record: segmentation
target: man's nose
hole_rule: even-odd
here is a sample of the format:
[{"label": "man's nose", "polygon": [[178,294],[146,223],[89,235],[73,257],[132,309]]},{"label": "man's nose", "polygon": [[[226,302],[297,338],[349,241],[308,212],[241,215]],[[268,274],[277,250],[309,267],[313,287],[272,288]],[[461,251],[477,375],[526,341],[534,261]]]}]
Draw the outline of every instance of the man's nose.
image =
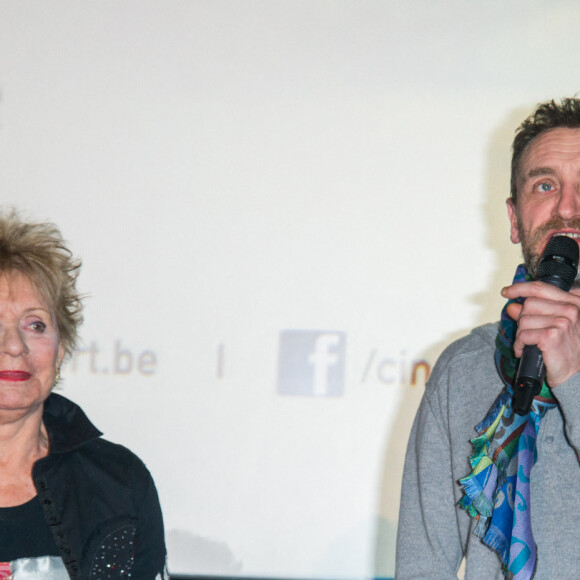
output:
[{"label": "man's nose", "polygon": [[579,183],[570,183],[564,185],[561,190],[560,196],[556,210],[558,215],[565,219],[570,219],[579,215],[580,205],[580,193],[579,189],[580,185]]},{"label": "man's nose", "polygon": [[28,348],[24,339],[18,328],[4,328],[0,333],[0,352],[15,357],[28,353]]}]

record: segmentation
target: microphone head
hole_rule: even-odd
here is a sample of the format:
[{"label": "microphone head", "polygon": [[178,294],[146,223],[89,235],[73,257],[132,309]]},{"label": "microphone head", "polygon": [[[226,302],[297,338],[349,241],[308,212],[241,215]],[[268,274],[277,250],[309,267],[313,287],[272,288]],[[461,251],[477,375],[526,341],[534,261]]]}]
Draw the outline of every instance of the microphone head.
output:
[{"label": "microphone head", "polygon": [[538,267],[538,279],[542,279],[548,277],[558,277],[570,288],[576,277],[578,269],[579,249],[578,244],[575,239],[562,235],[552,236],[545,249]]}]

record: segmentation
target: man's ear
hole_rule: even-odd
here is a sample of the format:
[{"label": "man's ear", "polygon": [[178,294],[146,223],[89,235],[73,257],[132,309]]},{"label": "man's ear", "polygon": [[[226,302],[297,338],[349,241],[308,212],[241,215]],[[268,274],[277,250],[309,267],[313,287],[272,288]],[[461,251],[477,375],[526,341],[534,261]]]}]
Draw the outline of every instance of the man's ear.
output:
[{"label": "man's ear", "polygon": [[506,200],[508,215],[510,222],[510,238],[513,244],[517,244],[521,242],[519,234],[517,214],[516,210],[515,203],[511,197]]}]

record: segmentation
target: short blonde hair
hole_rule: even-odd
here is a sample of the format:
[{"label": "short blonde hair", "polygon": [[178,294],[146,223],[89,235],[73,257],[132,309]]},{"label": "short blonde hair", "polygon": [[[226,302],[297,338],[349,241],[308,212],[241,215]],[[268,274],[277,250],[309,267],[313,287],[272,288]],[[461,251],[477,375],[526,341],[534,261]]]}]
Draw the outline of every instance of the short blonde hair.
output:
[{"label": "short blonde hair", "polygon": [[72,253],[66,246],[59,229],[53,223],[37,223],[24,221],[15,209],[5,213],[0,213],[0,273],[6,275],[16,272],[20,272],[29,278],[55,315],[62,345],[67,356],[74,352],[78,341],[78,328],[83,321],[81,297],[76,288],[76,282],[80,269],[81,261],[73,258]]}]

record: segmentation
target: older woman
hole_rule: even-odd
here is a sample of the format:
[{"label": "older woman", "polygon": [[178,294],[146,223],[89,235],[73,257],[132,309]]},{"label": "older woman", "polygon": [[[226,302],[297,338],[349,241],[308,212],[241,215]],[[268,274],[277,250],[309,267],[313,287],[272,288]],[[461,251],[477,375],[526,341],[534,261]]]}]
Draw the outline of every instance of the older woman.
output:
[{"label": "older woman", "polygon": [[23,222],[15,212],[0,217],[0,578],[87,579],[133,578],[137,580],[164,578],[166,556],[161,512],[154,483],[144,464],[126,448],[106,441],[77,405],[51,391],[59,379],[61,363],[75,348],[82,307],[75,285],[80,264],[73,259],[54,225]]}]

